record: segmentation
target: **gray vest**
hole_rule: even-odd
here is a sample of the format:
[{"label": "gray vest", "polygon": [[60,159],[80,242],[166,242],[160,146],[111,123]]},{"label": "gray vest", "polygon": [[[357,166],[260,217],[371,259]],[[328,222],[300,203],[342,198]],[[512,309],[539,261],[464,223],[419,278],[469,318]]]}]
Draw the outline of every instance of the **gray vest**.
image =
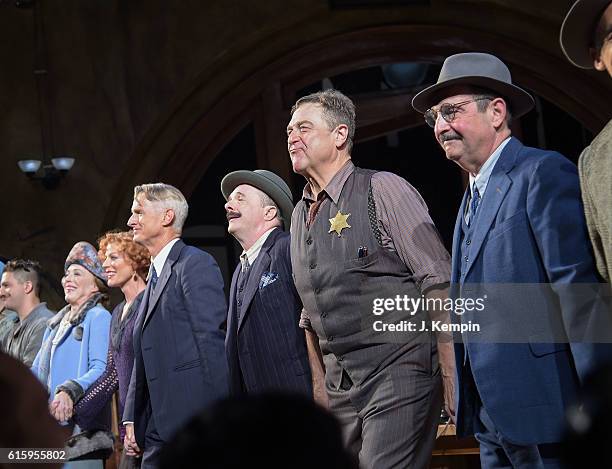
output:
[{"label": "gray vest", "polygon": [[[372,198],[368,201],[371,188],[370,183],[374,171],[355,168],[343,186],[337,206],[329,197],[323,202],[310,228],[306,227],[308,210],[303,200],[298,203],[294,211],[292,220],[291,255],[296,287],[310,319],[312,327],[317,334],[325,365],[327,378],[337,385],[344,369],[354,384],[360,384],[373,373],[392,363],[412,347],[416,341],[432,343],[431,333],[400,332],[386,333],[374,331],[374,321],[395,322],[410,320],[420,325],[425,313],[420,312],[412,316],[407,312],[386,312],[378,316],[373,314],[373,300],[383,298],[394,298],[398,295],[418,298],[422,297],[414,283],[412,274],[396,253],[380,246],[377,240],[376,225],[370,222],[368,208],[375,215]],[[329,233],[331,220],[339,212],[350,215],[346,222],[351,226],[342,230],[340,238],[335,232]],[[367,255],[361,257],[359,253],[361,247],[367,247]]]},{"label": "gray vest", "polygon": [[[236,317],[234,319],[237,325],[240,319],[244,312],[243,309],[243,301],[247,284],[250,274],[254,267],[250,265],[247,271],[242,270],[242,265],[241,267],[241,271],[239,272],[236,285],[235,306]],[[255,261],[255,263],[260,259],[258,255],[258,257]]]},{"label": "gray vest", "polygon": [[[471,254],[471,245],[473,234],[473,230],[476,225],[476,221],[479,211],[475,214],[471,214],[470,225],[465,222],[465,213],[462,214],[461,221],[461,227],[462,231],[459,249],[460,263],[459,292],[458,297],[464,297],[463,293],[461,289],[465,281],[466,275],[469,265],[473,260]],[[460,338],[456,336],[455,341],[462,341],[464,345],[464,365],[469,364],[469,349],[468,345],[469,337],[467,334],[461,334]],[[453,320],[461,322],[466,322],[473,317],[469,314],[464,314],[459,316],[453,314]],[[471,198],[468,198],[468,202],[466,205],[466,210],[470,210],[470,204]]]},{"label": "gray vest", "polygon": [[[465,212],[461,219],[461,223],[462,233],[459,251],[460,257],[460,276],[459,283],[463,285],[470,261],[472,261],[471,256],[471,242],[473,234],[473,229],[476,225],[477,216],[481,212],[477,211],[476,214],[471,215],[470,225],[468,226],[465,221]],[[470,199],[468,197],[467,210],[470,210]]]}]

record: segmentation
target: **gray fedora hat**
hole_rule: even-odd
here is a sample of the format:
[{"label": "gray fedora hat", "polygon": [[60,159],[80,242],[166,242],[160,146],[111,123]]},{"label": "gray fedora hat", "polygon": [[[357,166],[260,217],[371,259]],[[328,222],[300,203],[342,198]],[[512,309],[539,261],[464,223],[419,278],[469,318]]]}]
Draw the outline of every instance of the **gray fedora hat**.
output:
[{"label": "gray fedora hat", "polygon": [[253,186],[265,193],[277,204],[284,226],[285,231],[289,230],[291,221],[291,217],[294,207],[292,200],[292,193],[285,181],[279,176],[273,172],[266,170],[257,170],[253,171],[247,170],[239,170],[228,174],[221,180],[221,191],[226,201],[234,189],[241,184],[245,184]]},{"label": "gray fedora hat", "polygon": [[580,68],[589,69],[593,69],[593,60],[590,54],[590,50],[594,31],[601,16],[607,7],[611,2],[611,0],[578,0],[572,5],[565,18],[561,27],[560,34],[560,45],[563,52],[569,61],[574,65]]},{"label": "gray fedora hat", "polygon": [[461,85],[485,88],[497,93],[508,101],[514,117],[519,117],[531,110],[534,105],[534,100],[529,93],[512,83],[511,75],[507,66],[499,59],[491,54],[481,53],[462,53],[450,56],[444,62],[437,83],[423,90],[414,96],[411,104],[418,112],[423,113],[446,97],[445,92],[449,87]]}]

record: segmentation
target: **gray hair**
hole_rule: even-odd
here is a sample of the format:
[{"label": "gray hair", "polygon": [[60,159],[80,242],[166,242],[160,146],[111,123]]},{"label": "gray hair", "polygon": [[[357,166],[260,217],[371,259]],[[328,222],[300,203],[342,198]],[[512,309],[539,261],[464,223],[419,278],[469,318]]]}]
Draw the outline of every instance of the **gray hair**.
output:
[{"label": "gray hair", "polygon": [[279,208],[277,205],[271,197],[263,191],[259,190],[262,207],[271,206],[275,208],[276,208],[276,218],[280,223],[282,227],[283,221]]},{"label": "gray hair", "polygon": [[172,227],[180,234],[188,214],[188,204],[183,194],[176,187],[163,183],[151,183],[147,184],[138,185],[134,187],[134,200],[142,194],[148,201],[159,204],[164,208],[173,210],[175,216],[173,222]]},{"label": "gray hair", "polygon": [[329,129],[332,130],[342,124],[348,126],[347,148],[349,155],[352,150],[356,126],[355,123],[355,106],[351,99],[339,91],[334,89],[329,89],[307,95],[297,100],[291,110],[291,117],[300,105],[311,103],[319,105],[323,108],[323,117],[327,124]]},{"label": "gray hair", "polygon": [[478,112],[484,112],[488,107],[490,101],[498,98],[503,99],[506,104],[506,119],[505,117],[506,125],[509,127],[512,121],[512,111],[510,102],[504,97],[493,91],[483,88],[474,86],[470,86],[469,88],[468,94],[471,94],[473,99],[479,99],[476,102]]}]

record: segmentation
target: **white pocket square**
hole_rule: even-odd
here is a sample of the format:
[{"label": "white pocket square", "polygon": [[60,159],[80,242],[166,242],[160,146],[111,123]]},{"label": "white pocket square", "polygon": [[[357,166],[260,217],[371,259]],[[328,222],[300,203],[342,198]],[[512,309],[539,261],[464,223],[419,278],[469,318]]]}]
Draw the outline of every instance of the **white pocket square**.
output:
[{"label": "white pocket square", "polygon": [[265,272],[261,277],[259,285],[259,289],[261,290],[274,282],[278,279],[278,274],[273,272]]}]

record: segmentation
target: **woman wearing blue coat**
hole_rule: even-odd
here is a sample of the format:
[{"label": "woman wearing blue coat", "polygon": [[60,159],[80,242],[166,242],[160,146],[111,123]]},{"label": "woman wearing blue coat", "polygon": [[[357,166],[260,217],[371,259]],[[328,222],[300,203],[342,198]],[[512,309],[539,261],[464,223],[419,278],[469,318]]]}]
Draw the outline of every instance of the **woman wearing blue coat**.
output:
[{"label": "woman wearing blue coat", "polygon": [[[111,316],[105,307],[108,300],[106,278],[95,249],[90,243],[80,242],[71,249],[65,264],[65,272],[62,282],[67,305],[50,320],[44,336],[42,346],[32,366],[34,372],[50,392],[50,412],[60,423],[74,427],[67,448],[68,455],[85,457],[94,450],[99,450],[112,445],[112,441],[102,435],[82,434],[80,428],[71,422],[73,404],[97,379],[105,369]],[[70,468],[103,468],[103,459],[93,455],[91,459],[70,463]]]}]

